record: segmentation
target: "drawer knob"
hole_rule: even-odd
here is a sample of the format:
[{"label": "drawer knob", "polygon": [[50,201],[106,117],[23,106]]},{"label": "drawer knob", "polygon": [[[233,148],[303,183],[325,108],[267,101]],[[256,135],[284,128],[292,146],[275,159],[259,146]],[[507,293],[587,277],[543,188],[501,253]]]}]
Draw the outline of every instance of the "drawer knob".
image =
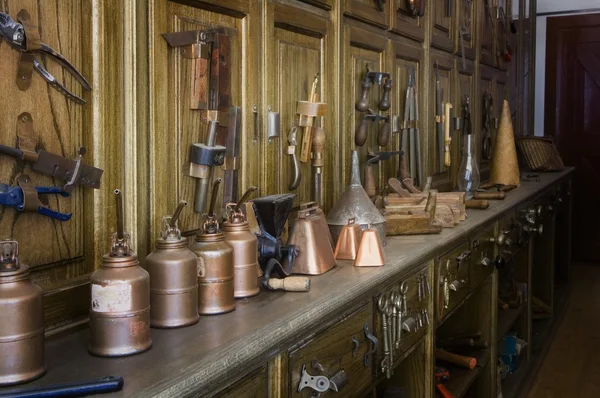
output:
[{"label": "drawer knob", "polygon": [[523,228],[524,231],[531,235],[532,234],[536,233],[540,236],[542,236],[543,232],[543,224],[540,224],[536,227],[528,225],[525,225]]}]

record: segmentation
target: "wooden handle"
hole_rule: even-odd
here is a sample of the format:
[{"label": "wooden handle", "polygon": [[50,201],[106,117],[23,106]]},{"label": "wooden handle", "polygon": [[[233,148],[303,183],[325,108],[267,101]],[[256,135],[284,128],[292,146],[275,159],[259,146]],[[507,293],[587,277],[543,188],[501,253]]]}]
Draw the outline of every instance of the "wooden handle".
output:
[{"label": "wooden handle", "polygon": [[498,191],[504,192],[508,192],[518,187],[516,186],[518,185],[504,185],[500,187],[499,186]]},{"label": "wooden handle", "polygon": [[326,139],[324,129],[320,127],[314,127],[313,130],[312,147],[312,151],[313,155],[312,158],[312,162],[313,166],[319,167],[323,167],[323,157],[322,155],[324,151],[325,143]]},{"label": "wooden handle", "polygon": [[310,278],[306,277],[293,276],[282,279],[272,278],[268,280],[268,284],[272,289],[277,290],[282,290],[290,292],[308,292],[310,289]]},{"label": "wooden handle", "polygon": [[435,216],[435,212],[437,200],[437,191],[430,191],[428,197],[425,209],[426,212],[429,213],[432,218],[432,220]]},{"label": "wooden handle", "polygon": [[389,119],[385,121],[383,125],[380,129],[378,136],[378,145],[384,147],[388,145],[389,141],[390,134],[391,128],[390,120]]},{"label": "wooden handle", "polygon": [[391,78],[387,78],[385,84],[383,88],[384,92],[382,97],[378,105],[379,109],[383,111],[387,111],[390,107],[390,103],[389,96],[392,86],[392,80]]},{"label": "wooden handle", "polygon": [[444,140],[445,144],[444,149],[444,164],[447,168],[451,166],[451,152],[450,148],[451,144],[450,130],[451,120],[450,112],[453,107],[451,103],[447,102],[444,105]]},{"label": "wooden handle", "polygon": [[506,196],[505,192],[475,192],[474,195],[474,199],[480,199],[499,200],[504,200]]},{"label": "wooden handle", "polygon": [[365,167],[364,188],[369,198],[373,198],[376,194],[375,178],[374,177],[373,167],[370,163]]},{"label": "wooden handle", "polygon": [[489,203],[487,200],[477,199],[473,199],[471,200],[466,200],[465,202],[465,206],[466,208],[479,209],[486,209],[489,207]]},{"label": "wooden handle", "polygon": [[313,135],[313,127],[304,127],[303,130],[302,144],[301,145],[300,161],[304,163],[308,162],[310,158],[310,153],[312,145]]},{"label": "wooden handle", "polygon": [[464,356],[452,353],[442,349],[436,349],[435,355],[436,359],[437,359],[452,363],[465,368],[472,369],[476,366],[477,362],[476,358]]},{"label": "wooden handle", "polygon": [[368,109],[368,95],[370,90],[371,84],[370,80],[366,79],[364,79],[362,85],[362,90],[361,97],[359,100],[355,105],[355,109],[358,111],[362,112],[366,112]]},{"label": "wooden handle", "polygon": [[439,394],[444,398],[455,398],[455,397],[443,384],[439,383],[437,385],[436,383],[436,388]]},{"label": "wooden handle", "polygon": [[403,152],[401,152],[399,156],[399,163],[398,178],[399,180],[403,180],[410,177],[409,167],[408,162],[408,156]]},{"label": "wooden handle", "polygon": [[363,118],[360,123],[355,132],[355,145],[358,146],[363,146],[365,143],[367,139],[367,123],[368,123],[366,118]]}]

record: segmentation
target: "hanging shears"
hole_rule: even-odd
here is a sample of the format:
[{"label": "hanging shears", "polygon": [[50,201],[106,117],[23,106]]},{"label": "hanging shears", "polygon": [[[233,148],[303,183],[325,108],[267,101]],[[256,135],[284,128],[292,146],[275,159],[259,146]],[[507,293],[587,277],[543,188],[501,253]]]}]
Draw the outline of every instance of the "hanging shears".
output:
[{"label": "hanging shears", "polygon": [[[87,91],[91,91],[91,87],[87,81],[83,76],[66,58],[51,47],[41,41],[39,37],[37,26],[29,21],[29,14],[22,9],[17,16],[19,23],[12,19],[8,14],[0,12],[0,38],[2,38],[14,49],[20,51],[22,55],[19,63],[18,80],[27,80],[31,72],[31,65],[41,76],[50,85],[68,98],[80,104],[84,104],[86,101],[70,91],[45,69],[44,65],[33,55],[40,52],[50,55],[70,73],[82,86]],[[20,90],[24,88],[19,84]]]},{"label": "hanging shears", "polygon": [[26,175],[22,175],[17,179],[18,185],[11,188],[8,184],[0,184],[0,205],[15,207],[19,212],[28,211],[34,211],[42,215],[61,221],[67,221],[71,218],[72,213],[65,214],[50,209],[44,206],[39,199],[39,195],[52,194],[57,194],[67,198],[70,195],[59,187],[35,187],[29,186],[29,177]]}]

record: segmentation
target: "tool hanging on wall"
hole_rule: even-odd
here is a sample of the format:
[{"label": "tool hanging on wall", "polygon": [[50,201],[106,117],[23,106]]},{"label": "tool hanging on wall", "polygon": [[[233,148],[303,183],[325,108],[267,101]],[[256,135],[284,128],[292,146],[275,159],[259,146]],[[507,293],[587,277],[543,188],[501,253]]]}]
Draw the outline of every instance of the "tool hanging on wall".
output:
[{"label": "tool hanging on wall", "polygon": [[463,70],[466,70],[466,57],[464,43],[465,40],[471,40],[471,18],[472,0],[464,0],[463,23],[460,25],[458,30],[459,34],[459,40],[461,55],[461,65]]},{"label": "tool hanging on wall", "polygon": [[32,164],[32,169],[37,172],[67,181],[62,190],[69,193],[73,191],[74,187],[79,184],[96,189],[100,188],[100,181],[104,170],[87,165],[83,163],[83,156],[86,152],[86,148],[80,147],[78,156],[72,160],[59,155],[53,154],[41,149],[36,150],[34,140],[32,139],[33,131],[33,121],[30,113],[23,113],[18,117],[17,124],[17,135],[19,144],[19,148],[8,147],[4,145],[0,145],[0,154],[6,155]]},{"label": "tool hanging on wall", "polygon": [[22,174],[17,179],[17,186],[11,188],[8,184],[0,184],[0,205],[11,207],[15,207],[20,212],[36,212],[44,216],[61,221],[66,221],[70,220],[72,213],[67,214],[52,210],[42,204],[40,199],[40,195],[56,194],[67,198],[70,194],[57,187],[35,187],[31,186],[29,176]]},{"label": "tool hanging on wall", "polygon": [[[408,157],[410,164],[410,176],[414,184],[418,186],[422,185],[421,153],[420,148],[420,138],[418,124],[418,99],[416,85],[415,70],[412,65],[409,69],[408,84],[406,92],[406,96],[404,112],[404,123],[402,131],[401,148],[405,155],[409,153]],[[399,161],[399,168],[402,166]]]},{"label": "tool hanging on wall", "polygon": [[436,113],[435,117],[437,138],[438,152],[438,173],[442,173],[445,171],[443,159],[444,159],[445,124],[446,124],[443,101],[444,91],[441,87],[441,84],[439,76],[439,66],[437,60],[435,65],[436,83]]},{"label": "tool hanging on wall", "polygon": [[395,151],[393,152],[385,152],[369,153],[366,168],[365,166],[364,188],[370,198],[374,197],[376,194],[377,189],[376,189],[374,173],[373,166],[381,161],[385,161],[390,159],[393,155],[402,154],[402,151]]},{"label": "tool hanging on wall", "polygon": [[297,138],[297,132],[298,128],[295,126],[293,126],[288,134],[288,142],[287,153],[291,158],[291,173],[290,182],[287,188],[291,191],[297,189],[300,183],[301,179],[301,171],[299,158],[296,154]]},{"label": "tool hanging on wall", "polygon": [[[193,144],[190,150],[190,164],[189,175],[197,179],[195,197],[195,211],[201,213],[205,210],[209,187],[213,172],[213,167],[224,165],[226,153],[230,163],[226,169],[236,172],[236,151],[239,156],[239,131],[240,111],[234,110],[230,113],[231,85],[230,32],[223,28],[213,28],[200,31],[191,31],[167,33],[162,35],[170,47],[181,47],[181,54],[183,58],[192,59],[193,76],[191,84],[191,109],[205,110],[208,127],[208,136],[206,144],[198,143]],[[233,185],[233,177],[235,173],[230,173],[226,195],[234,200],[233,196],[237,183]],[[224,145],[226,140],[219,132],[219,127],[228,127],[230,120],[235,123],[227,133],[227,144],[234,147],[227,149]],[[208,80],[205,79],[210,69]]]},{"label": "tool hanging on wall", "polygon": [[238,170],[240,166],[241,129],[242,117],[242,112],[240,107],[232,106],[229,109],[229,115],[227,139],[225,155],[224,190],[223,203],[229,203],[234,202],[238,196]]},{"label": "tool hanging on wall", "polygon": [[391,123],[391,117],[379,113],[375,113],[369,106],[369,95],[371,87],[375,84],[379,85],[383,87],[383,93],[378,105],[379,111],[388,111],[391,105],[390,100],[390,94],[392,87],[392,80],[389,73],[381,72],[370,72],[368,68],[362,83],[362,92],[360,98],[355,105],[355,109],[360,112],[366,112],[356,129],[355,134],[355,146],[363,146],[367,140],[368,120],[374,121],[376,124],[380,124],[380,120],[385,122],[379,129],[378,136],[378,146],[387,146],[392,128]]},{"label": "tool hanging on wall", "polygon": [[451,167],[451,146],[450,125],[450,119],[451,121],[450,113],[452,108],[452,104],[447,101],[444,105],[444,117],[445,121],[444,128],[444,167]]},{"label": "tool hanging on wall", "polygon": [[311,155],[313,172],[313,183],[312,198],[319,206],[323,206],[322,187],[322,173],[324,164],[323,157],[323,153],[326,139],[324,130],[321,128],[316,128],[313,134],[312,151]]},{"label": "tool hanging on wall", "polygon": [[490,160],[492,152],[492,143],[491,130],[497,128],[494,123],[498,120],[493,118],[493,98],[490,92],[486,90],[483,95],[482,108],[483,112],[482,141],[482,160]]},{"label": "tool hanging on wall", "polygon": [[70,91],[45,69],[44,65],[36,58],[36,53],[42,53],[50,56],[57,62],[80,83],[84,90],[91,91],[91,87],[87,81],[83,76],[66,58],[51,47],[41,41],[40,34],[37,26],[31,19],[29,13],[25,10],[20,10],[16,17],[19,23],[12,19],[8,14],[0,12],[0,35],[12,48],[21,52],[18,68],[16,82],[19,89],[23,91],[30,87],[33,70],[34,68],[47,83],[69,99],[80,104],[86,104],[85,100]]},{"label": "tool hanging on wall", "polygon": [[317,87],[319,80],[319,76],[317,72],[312,83],[311,90],[308,101],[298,101],[297,104],[298,126],[303,129],[303,133],[300,158],[300,161],[304,163],[309,161],[310,156],[314,131],[319,128],[316,124],[316,118],[326,116],[327,104],[319,102],[319,95],[317,92]]}]

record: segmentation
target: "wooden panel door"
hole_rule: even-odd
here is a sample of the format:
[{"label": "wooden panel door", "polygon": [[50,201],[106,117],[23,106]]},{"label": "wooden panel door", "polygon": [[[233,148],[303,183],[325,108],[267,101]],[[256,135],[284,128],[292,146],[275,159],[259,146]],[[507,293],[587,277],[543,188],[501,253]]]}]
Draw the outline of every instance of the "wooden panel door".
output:
[{"label": "wooden panel door", "polygon": [[[189,153],[192,143],[206,143],[208,132],[205,110],[190,109],[193,72],[193,60],[182,57],[181,48],[169,48],[161,33],[191,31],[220,27],[227,28],[230,36],[231,104],[242,108],[243,121],[242,132],[242,174],[244,182],[255,186],[257,174],[248,174],[249,164],[255,164],[259,156],[258,146],[252,145],[252,104],[257,104],[257,65],[255,52],[256,26],[258,10],[253,10],[253,18],[249,17],[250,7],[247,2],[229,2],[220,4],[231,9],[220,8],[217,13],[214,7],[197,8],[166,1],[158,3],[159,9],[154,13],[155,19],[151,21],[153,57],[151,96],[154,107],[152,111],[151,141],[152,157],[150,172],[154,183],[151,187],[151,229],[153,233],[149,238],[152,242],[159,233],[162,216],[171,213],[178,200],[187,200],[190,204],[194,202],[197,179],[189,176]],[[194,211],[193,206],[189,206],[180,217],[179,226],[182,231],[192,231],[201,227],[202,214]],[[221,185],[216,207],[220,215],[222,207],[223,187]],[[215,166],[212,179],[223,176],[223,169]],[[246,184],[240,184],[240,191],[244,189]]]},{"label": "wooden panel door", "polygon": [[[60,322],[63,327],[66,323],[85,315],[89,308],[89,275],[101,261],[101,256],[107,251],[110,236],[115,229],[113,188],[121,188],[130,193],[122,184],[123,140],[131,135],[122,131],[122,117],[121,104],[123,76],[121,46],[109,46],[105,43],[119,43],[122,38],[123,30],[112,22],[107,23],[107,13],[122,13],[121,2],[109,1],[94,6],[94,14],[90,2],[75,0],[8,0],[0,3],[0,11],[8,14],[16,21],[20,9],[29,12],[32,23],[39,27],[42,41],[63,55],[85,76],[92,88],[92,93],[85,92],[77,81],[52,57],[35,55],[53,77],[88,102],[83,106],[70,100],[46,83],[38,73],[33,72],[29,89],[20,92],[15,82],[20,54],[4,42],[0,42],[0,78],[3,94],[0,99],[0,144],[12,147],[17,145],[17,123],[19,116],[26,112],[30,114],[34,131],[28,135],[36,148],[74,160],[81,145],[87,149],[83,162],[105,170],[98,190],[77,186],[69,197],[46,195],[41,197],[42,205],[63,213],[72,213],[72,218],[64,223],[33,212],[18,212],[12,207],[0,206],[0,238],[18,240],[20,262],[30,266],[33,281],[45,291],[45,323],[48,330]],[[18,174],[28,174],[33,186],[64,186],[66,182],[35,172],[29,163],[19,162],[5,156],[0,156],[0,182],[15,187]],[[92,30],[96,34],[97,46],[92,46]]]},{"label": "wooden panel door", "polygon": [[456,26],[455,31],[455,52],[462,56],[464,48],[464,56],[469,59],[474,59],[476,54],[475,47],[476,37],[476,19],[478,2],[474,0],[456,0],[455,3]]},{"label": "wooden panel door", "polygon": [[376,0],[337,0],[342,2],[344,15],[349,16],[360,21],[384,28],[389,27],[391,5],[392,1]]},{"label": "wooden panel door", "polygon": [[515,22],[518,34],[514,35],[509,35],[509,46],[513,49],[511,62],[508,67],[508,99],[511,109],[512,121],[515,135],[521,135],[522,131],[523,92],[523,68],[522,57],[523,53],[522,44],[522,31],[523,27],[522,14],[522,4],[524,0],[512,0],[512,2],[519,4],[518,8],[514,8],[519,10],[519,15],[515,17]]},{"label": "wooden panel door", "polygon": [[597,249],[600,242],[600,235],[598,228],[600,221],[600,214],[596,209],[600,199],[600,163],[598,153],[600,146],[600,113],[597,105],[600,99],[600,14],[548,18],[547,29],[546,87],[545,102],[545,134],[555,136],[557,146],[566,165],[576,167],[573,182],[573,259],[584,261],[600,261],[600,254]]},{"label": "wooden panel door", "polygon": [[[465,61],[466,68],[462,69],[462,63],[460,59],[456,59],[456,72],[455,87],[453,103],[453,110],[454,116],[464,118],[464,112],[463,111],[468,97],[469,103],[471,127],[474,142],[479,142],[480,132],[476,127],[478,124],[479,116],[475,111],[477,101],[475,97],[476,82],[475,77],[475,66],[473,61]],[[464,150],[463,147],[466,139],[463,135],[463,128],[455,133],[452,139],[452,159],[451,172],[453,176],[457,175]],[[479,159],[477,150],[474,156]],[[462,124],[464,127],[464,119]]]},{"label": "wooden panel door", "polygon": [[[367,70],[376,71],[391,72],[392,65],[386,64],[388,49],[388,39],[376,29],[352,21],[346,20],[344,24],[343,49],[343,65],[340,118],[341,116],[341,124],[339,140],[340,160],[337,164],[342,174],[341,178],[342,186],[336,192],[341,195],[349,180],[351,150],[358,150],[361,169],[361,181],[364,177],[364,165],[366,164],[368,151],[376,152],[380,149],[377,143],[377,135],[380,127],[370,121],[368,131],[368,139],[362,147],[355,146],[354,136],[356,129],[365,113],[355,111],[355,105],[362,92],[362,81]],[[369,92],[369,107],[378,113],[377,104],[383,91],[381,86],[373,85]],[[376,185],[382,189],[383,170],[375,173]],[[393,82],[391,97],[395,96],[398,89],[397,83]],[[389,150],[385,147],[380,150]]]},{"label": "wooden panel door", "polygon": [[480,51],[480,62],[490,66],[496,66],[494,31],[495,27],[495,17],[493,0],[475,0],[479,2],[478,8],[477,29],[478,33],[477,42],[479,43]]},{"label": "wooden panel door", "polygon": [[[393,94],[393,100],[391,114],[398,115],[398,120],[399,130],[397,134],[392,135],[392,147],[385,149],[396,151],[401,149],[402,136],[405,132],[401,128],[405,119],[405,110],[407,95],[407,90],[411,69],[414,70],[414,84],[417,103],[416,113],[418,117],[417,125],[420,144],[420,153],[423,181],[417,181],[416,175],[413,176],[413,181],[422,187],[427,176],[427,162],[423,159],[427,151],[427,135],[424,127],[426,126],[427,114],[424,110],[425,96],[419,94],[423,92],[422,76],[423,62],[423,50],[418,44],[405,39],[392,41],[392,46],[394,63],[393,68],[393,78],[396,89]],[[396,156],[386,162],[384,166],[384,174],[383,178],[384,182],[391,177],[396,177],[399,163],[399,158]]]},{"label": "wooden panel door", "polygon": [[[506,73],[501,71],[497,71],[495,78],[495,89],[496,89],[494,101],[494,113],[497,120],[494,124],[498,123],[501,115],[503,103],[504,99],[508,100],[509,94],[508,80],[507,79],[508,77]],[[514,119],[513,124],[514,126]]]},{"label": "wooden panel door", "polygon": [[425,25],[427,20],[425,16],[423,17],[414,16],[409,8],[407,0],[391,0],[391,17],[390,30],[401,35],[420,41],[424,41]]},{"label": "wooden panel door", "polygon": [[[480,168],[481,181],[486,181],[489,179],[490,167],[490,160],[489,155],[491,155],[494,141],[496,136],[496,127],[495,123],[496,115],[496,109],[502,105],[495,96],[496,92],[494,82],[494,70],[486,66],[480,65],[478,91],[476,94],[476,104],[473,109],[473,113],[479,116],[479,121],[472,126],[480,133],[477,142],[477,150]],[[484,153],[484,138],[489,137],[490,150]],[[491,107],[491,114],[486,121],[486,111],[485,107]],[[485,101],[486,96],[492,101]]]},{"label": "wooden panel door", "polygon": [[432,29],[431,46],[443,50],[451,52],[455,50],[456,16],[456,7],[453,6],[454,2],[450,0],[432,0],[430,9],[431,11],[430,20],[432,24]]},{"label": "wooden panel door", "polygon": [[[452,102],[454,99],[454,86],[453,84],[455,64],[455,60],[454,56],[443,52],[432,50],[430,58],[430,74],[429,79],[431,83],[429,87],[427,105],[429,117],[427,121],[428,131],[428,137],[427,142],[431,143],[428,147],[429,170],[433,178],[433,188],[443,191],[448,191],[453,189],[455,184],[454,160],[449,168],[444,166],[443,152],[440,152],[439,143],[439,135],[437,131],[436,117],[436,68],[439,72],[439,78],[440,86],[443,92],[443,102]],[[450,135],[454,139],[456,135],[453,131],[452,126],[452,120],[450,120],[451,126]],[[456,114],[456,108],[452,108],[451,116]],[[456,148],[453,142],[452,148]],[[456,107],[457,103],[452,105]]]},{"label": "wooden panel door", "polygon": [[[291,170],[291,159],[286,154],[290,129],[297,124],[297,101],[308,101],[314,77],[318,75],[317,91],[321,102],[327,103],[327,116],[318,119],[317,124],[325,129],[326,141],[323,156],[325,163],[322,175],[322,187],[325,210],[332,206],[333,183],[337,178],[337,168],[333,167],[337,143],[337,138],[333,128],[334,124],[333,117],[335,106],[330,88],[332,81],[335,62],[330,62],[332,55],[330,43],[333,37],[328,13],[317,8],[301,4],[293,6],[269,2],[266,8],[266,16],[264,56],[263,99],[261,113],[263,120],[261,133],[263,149],[265,156],[259,167],[261,171],[261,194],[265,195],[288,192]],[[310,159],[301,165],[301,185],[293,192],[298,194],[297,203],[306,202],[312,200],[313,171]],[[269,109],[280,114],[281,137],[268,140],[266,119]],[[299,157],[304,133],[303,129],[298,128],[296,153]]]}]

